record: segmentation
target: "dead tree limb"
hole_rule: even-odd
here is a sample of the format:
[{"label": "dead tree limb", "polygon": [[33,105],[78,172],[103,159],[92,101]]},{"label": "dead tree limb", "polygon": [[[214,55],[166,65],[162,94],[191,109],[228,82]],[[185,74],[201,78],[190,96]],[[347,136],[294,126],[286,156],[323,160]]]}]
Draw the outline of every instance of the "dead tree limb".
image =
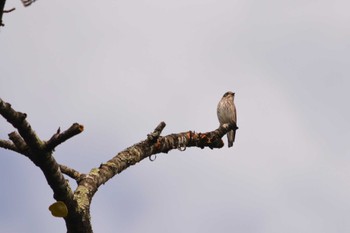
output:
[{"label": "dead tree limb", "polygon": [[65,219],[68,231],[69,232],[92,232],[91,227],[90,219],[84,219],[86,216],[80,212],[82,210],[78,208],[78,201],[74,199],[74,195],[67,181],[64,177],[59,167],[59,165],[54,158],[51,151],[47,151],[44,142],[39,138],[26,120],[26,114],[14,110],[9,103],[7,103],[0,99],[0,114],[11,124],[17,129],[18,133],[14,132],[9,135],[10,139],[16,147],[16,150],[27,157],[37,166],[41,169],[49,185],[53,191],[54,197],[57,201],[61,201],[65,203],[68,209],[69,214]]},{"label": "dead tree limb", "polygon": [[[67,140],[83,131],[83,126],[75,122],[69,129],[61,133],[59,128],[55,134],[46,142],[40,139],[27,121],[25,113],[18,112],[13,109],[10,104],[0,99],[0,113],[18,132],[13,132],[9,134],[10,141],[0,140],[0,147],[14,151],[24,155],[30,159],[33,163],[41,169],[44,174],[49,185],[53,191],[55,200],[65,204],[68,210],[68,215],[64,217],[68,233],[92,233],[90,217],[90,207],[92,199],[98,188],[116,175],[146,158],[161,153],[167,153],[171,150],[176,149],[183,151],[190,147],[197,147],[202,149],[206,147],[212,148],[221,148],[224,144],[221,138],[229,131],[238,129],[236,125],[228,124],[221,125],[219,128],[213,131],[204,133],[197,133],[193,131],[189,131],[165,136],[161,136],[161,132],[165,128],[166,124],[162,122],[158,125],[152,133],[148,134],[146,139],[124,150],[106,162],[101,164],[98,168],[93,168],[87,175],[67,166],[57,163],[53,156],[55,147]],[[72,191],[67,180],[64,179],[63,174],[75,179],[78,185],[75,191]]]}]

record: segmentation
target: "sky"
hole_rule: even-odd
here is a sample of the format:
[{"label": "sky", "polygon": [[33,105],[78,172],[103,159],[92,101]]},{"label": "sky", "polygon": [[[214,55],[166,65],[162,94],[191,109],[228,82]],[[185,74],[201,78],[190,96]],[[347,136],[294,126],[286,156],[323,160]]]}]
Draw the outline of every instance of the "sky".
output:
[{"label": "sky", "polygon": [[[350,18],[348,1],[301,0],[245,0],[181,0],[83,1],[39,0],[25,9],[19,0],[7,0],[6,9],[16,7],[15,11],[4,15],[3,20],[6,26],[0,29],[0,98],[11,103],[16,110],[27,113],[29,122],[42,140],[49,139],[60,126],[63,131],[75,122],[85,125],[85,131],[59,146],[55,152],[56,161],[86,173],[126,148],[145,139],[162,120],[167,124],[162,135],[187,131],[206,132],[218,128],[216,105],[226,90],[235,92],[239,128],[233,148],[224,147],[216,150],[189,148],[185,151],[174,150],[166,154],[159,154],[155,161],[144,160],[115,177],[99,189],[92,202],[91,211],[94,232],[133,232],[270,233],[350,232],[350,192],[349,177],[350,150],[346,143],[350,136],[349,81],[350,69]],[[39,169],[23,156],[1,148],[0,153],[0,205],[0,232],[14,233],[65,232],[64,220],[51,216],[48,207],[54,202],[53,194]],[[0,138],[5,140],[14,129],[2,118],[0,122]],[[70,180],[72,188],[77,186]]]}]

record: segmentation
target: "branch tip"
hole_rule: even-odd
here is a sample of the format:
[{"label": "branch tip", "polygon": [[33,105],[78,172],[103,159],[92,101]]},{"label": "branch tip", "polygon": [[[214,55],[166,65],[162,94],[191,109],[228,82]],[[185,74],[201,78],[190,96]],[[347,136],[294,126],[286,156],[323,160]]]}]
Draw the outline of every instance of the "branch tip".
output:
[{"label": "branch tip", "polygon": [[67,140],[80,133],[84,130],[84,126],[77,123],[74,123],[72,126],[65,131],[61,133],[60,130],[61,132],[60,126],[54,135],[45,143],[45,147],[46,151],[51,151],[55,149],[55,147]]},{"label": "branch tip", "polygon": [[79,133],[84,131],[84,126],[78,123],[73,123],[73,125],[67,130],[71,130],[69,129],[73,128],[77,131],[79,131]]},{"label": "branch tip", "polygon": [[84,131],[84,126],[83,125],[79,125],[79,129],[81,133],[82,132]]}]

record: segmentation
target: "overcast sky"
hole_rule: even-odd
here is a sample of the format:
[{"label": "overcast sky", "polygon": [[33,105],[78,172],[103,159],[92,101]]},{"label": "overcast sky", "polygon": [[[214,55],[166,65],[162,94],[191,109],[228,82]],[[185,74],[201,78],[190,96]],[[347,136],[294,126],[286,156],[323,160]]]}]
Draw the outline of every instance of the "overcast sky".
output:
[{"label": "overcast sky", "polygon": [[[19,0],[7,0],[6,10],[16,6],[16,11],[4,15],[3,20],[6,25],[0,32],[0,98],[11,103],[16,110],[28,113],[29,122],[43,140],[50,138],[57,128],[65,129],[75,122],[83,124],[86,131],[56,148],[56,160],[85,173],[96,167],[127,147],[142,140],[163,120],[167,123],[163,135],[186,131],[207,132],[217,128],[216,106],[222,95],[229,90],[235,92],[239,128],[234,146],[228,150],[225,136],[225,148],[217,150],[190,148],[183,152],[176,150],[159,155],[153,163],[147,159],[123,172],[101,187],[93,199],[91,210],[94,232],[115,232],[132,233],[136,232],[267,233],[311,233],[350,232],[349,140],[350,136],[350,91],[350,5],[348,1],[302,0],[221,0],[85,1],[39,0],[26,9]],[[54,202],[52,192],[39,169],[23,156],[0,149],[0,232],[12,233],[65,232],[64,220],[50,216],[48,206]],[[13,129],[4,119],[0,119],[0,137],[5,140]]]}]

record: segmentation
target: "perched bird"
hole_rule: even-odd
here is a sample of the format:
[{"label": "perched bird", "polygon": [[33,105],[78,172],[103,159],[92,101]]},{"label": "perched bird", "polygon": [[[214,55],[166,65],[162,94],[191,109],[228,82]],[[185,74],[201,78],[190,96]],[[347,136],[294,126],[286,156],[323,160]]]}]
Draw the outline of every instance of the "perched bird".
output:
[{"label": "perched bird", "polygon": [[[235,93],[229,91],[224,94],[217,107],[217,114],[220,125],[227,124],[229,123],[234,124],[238,129],[237,124],[237,119],[236,108],[234,103],[234,99]],[[227,133],[228,143],[228,147],[232,147],[235,139],[236,129],[232,130]]]}]

